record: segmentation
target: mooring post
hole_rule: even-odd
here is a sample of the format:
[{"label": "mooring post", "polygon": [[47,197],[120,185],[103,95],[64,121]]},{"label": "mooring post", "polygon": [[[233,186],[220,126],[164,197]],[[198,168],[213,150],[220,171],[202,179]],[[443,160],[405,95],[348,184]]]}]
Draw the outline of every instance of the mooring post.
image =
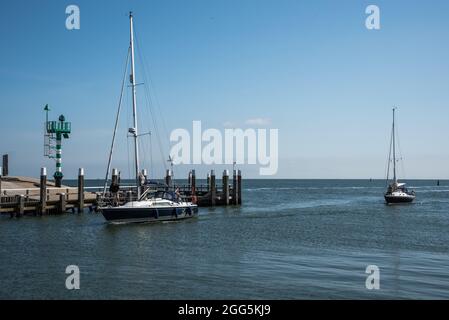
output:
[{"label": "mooring post", "polygon": [[40,203],[39,214],[41,215],[46,214],[47,192],[47,172],[45,167],[41,167],[40,182]]},{"label": "mooring post", "polygon": [[1,166],[0,167],[0,203],[1,203],[2,187],[2,170],[3,170]]},{"label": "mooring post", "polygon": [[206,191],[209,192],[210,190],[210,173],[207,173],[207,187],[206,185],[207,189]]},{"label": "mooring post", "polygon": [[190,187],[191,199],[192,203],[196,203],[197,202],[197,198],[196,196],[197,192],[196,187],[196,175],[195,170],[191,170],[190,175]]},{"label": "mooring post", "polygon": [[241,204],[242,202],[242,181],[241,170],[238,170],[238,178],[237,176],[238,182],[238,204]]},{"label": "mooring post", "polygon": [[83,168],[79,168],[78,183],[78,213],[82,213],[84,210],[84,170]]},{"label": "mooring post", "polygon": [[215,206],[216,202],[216,179],[214,170],[211,170],[211,178],[210,176],[211,184],[210,190],[211,200],[211,206]]},{"label": "mooring post", "polygon": [[191,187],[196,190],[196,175],[195,170],[192,170],[191,173]]},{"label": "mooring post", "polygon": [[222,181],[223,185],[223,189],[224,203],[226,206],[229,205],[229,172],[228,170],[224,170],[223,173]]},{"label": "mooring post", "polygon": [[188,187],[191,191],[192,179],[192,171],[190,170],[188,174]]},{"label": "mooring post", "polygon": [[238,200],[237,183],[237,171],[235,170],[233,170],[233,181],[232,198],[232,202],[235,206],[236,205],[238,204]]},{"label": "mooring post", "polygon": [[25,210],[25,196],[23,195],[19,195],[18,198],[18,205],[16,215],[16,217],[20,217],[24,214]]},{"label": "mooring post", "polygon": [[60,214],[65,213],[66,211],[66,194],[64,192],[59,194],[59,206],[58,210]]},{"label": "mooring post", "polygon": [[172,173],[170,169],[168,169],[166,170],[166,174],[165,181],[167,186],[167,190],[169,190],[172,185]]},{"label": "mooring post", "polygon": [[120,179],[120,173],[117,168],[113,168],[111,178],[111,183],[109,189],[109,196],[110,196],[112,200],[114,205],[117,205],[119,202]]},{"label": "mooring post", "polygon": [[118,179],[119,173],[118,175],[118,170],[117,168],[113,168],[112,173],[111,180],[112,178],[111,183],[111,185],[118,185],[119,183]]},{"label": "mooring post", "polygon": [[7,177],[9,174],[9,158],[8,154],[4,154],[6,155],[3,155],[3,159],[2,172],[2,176]]},{"label": "mooring post", "polygon": [[132,197],[133,199],[133,195],[132,191],[127,191],[126,194],[126,202],[131,202],[133,200]]}]

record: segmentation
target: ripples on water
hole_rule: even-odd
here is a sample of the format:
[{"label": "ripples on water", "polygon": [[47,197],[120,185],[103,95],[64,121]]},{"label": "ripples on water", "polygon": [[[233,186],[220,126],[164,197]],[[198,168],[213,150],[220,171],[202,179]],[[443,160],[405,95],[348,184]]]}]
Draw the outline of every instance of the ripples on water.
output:
[{"label": "ripples on water", "polygon": [[[199,218],[191,221],[150,225],[113,226],[105,224],[101,215],[94,214],[54,216],[38,218],[32,217],[16,220],[0,217],[0,298],[131,298],[167,299],[230,298],[280,299],[321,298],[449,298],[449,182],[443,181],[439,188],[434,181],[411,181],[410,185],[415,186],[418,198],[414,205],[386,206],[383,202],[384,182],[353,180],[245,180],[244,185],[244,204],[240,207],[214,208],[201,208]],[[65,267],[72,263],[81,268],[81,290],[69,291],[65,289]],[[365,290],[365,267],[372,264],[379,266],[381,274],[381,289],[376,291]]]}]

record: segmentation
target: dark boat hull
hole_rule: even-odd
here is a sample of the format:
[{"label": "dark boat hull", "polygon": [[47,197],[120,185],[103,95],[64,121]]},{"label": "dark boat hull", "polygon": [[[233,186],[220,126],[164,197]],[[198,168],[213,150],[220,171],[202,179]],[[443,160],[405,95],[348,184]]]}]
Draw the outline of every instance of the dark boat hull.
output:
[{"label": "dark boat hull", "polygon": [[122,208],[118,207],[102,208],[101,211],[104,217],[108,222],[116,224],[127,223],[145,223],[154,222],[173,221],[187,219],[195,217],[198,215],[198,207],[179,207],[175,208],[171,207],[163,208]]},{"label": "dark boat hull", "polygon": [[410,203],[414,201],[416,197],[412,196],[399,196],[385,195],[384,197],[387,204],[395,204],[406,203]]}]

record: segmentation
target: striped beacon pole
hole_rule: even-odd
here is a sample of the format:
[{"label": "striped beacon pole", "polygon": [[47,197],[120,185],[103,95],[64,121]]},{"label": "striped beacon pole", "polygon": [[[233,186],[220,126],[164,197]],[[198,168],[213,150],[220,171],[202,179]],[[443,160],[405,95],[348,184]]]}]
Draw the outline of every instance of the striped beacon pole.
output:
[{"label": "striped beacon pole", "polygon": [[62,135],[59,131],[56,134],[56,170],[54,174],[55,183],[56,187],[61,187],[62,183],[63,174],[62,171]]},{"label": "striped beacon pole", "polygon": [[55,150],[56,170],[53,176],[55,181],[55,186],[59,188],[62,186],[63,173],[62,172],[62,138],[68,139],[71,132],[71,123],[65,121],[64,115],[60,115],[58,121],[48,121],[48,111],[50,111],[47,104],[44,110],[47,112],[46,121],[46,130],[45,155],[51,158],[54,158],[51,151],[53,143],[51,141],[55,139],[56,141]]}]

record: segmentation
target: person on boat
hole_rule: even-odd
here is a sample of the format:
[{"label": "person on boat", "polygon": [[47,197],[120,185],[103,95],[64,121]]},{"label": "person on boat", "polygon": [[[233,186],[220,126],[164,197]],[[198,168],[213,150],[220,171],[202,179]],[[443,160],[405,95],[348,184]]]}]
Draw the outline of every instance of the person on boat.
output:
[{"label": "person on boat", "polygon": [[112,195],[112,202],[113,206],[117,206],[119,202],[119,194],[120,186],[119,182],[117,182],[113,181],[110,186],[109,190]]},{"label": "person on boat", "polygon": [[179,187],[177,187],[175,191],[176,200],[178,203],[181,199],[181,196]]},{"label": "person on boat", "polygon": [[142,186],[146,185],[147,181],[146,175],[145,177],[144,174],[140,173],[139,172],[139,176],[140,186]]},{"label": "person on boat", "polygon": [[391,185],[389,187],[388,185],[387,194],[391,194],[393,191],[393,189]]}]

